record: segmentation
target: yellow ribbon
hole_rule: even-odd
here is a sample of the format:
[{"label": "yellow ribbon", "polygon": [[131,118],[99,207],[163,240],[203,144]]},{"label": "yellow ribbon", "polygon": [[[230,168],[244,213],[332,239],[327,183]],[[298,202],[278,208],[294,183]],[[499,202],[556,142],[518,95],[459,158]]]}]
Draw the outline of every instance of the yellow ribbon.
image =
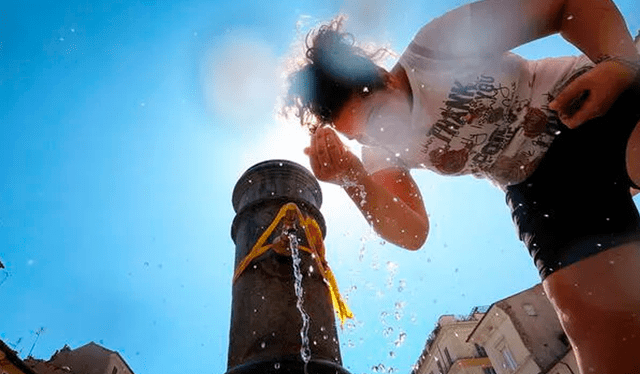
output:
[{"label": "yellow ribbon", "polygon": [[241,262],[235,270],[233,281],[235,282],[253,260],[265,253],[272,248],[279,252],[273,244],[269,244],[265,245],[265,243],[275,229],[288,212],[294,213],[298,218],[300,225],[304,230],[309,247],[301,246],[298,248],[311,254],[316,262],[318,268],[329,290],[331,297],[333,306],[340,320],[342,325],[347,318],[353,318],[353,314],[340,294],[338,289],[337,282],[325,258],[325,248],[323,243],[321,230],[317,222],[310,216],[304,216],[295,203],[286,203],[280,210],[268,228],[264,231],[247,256]]}]

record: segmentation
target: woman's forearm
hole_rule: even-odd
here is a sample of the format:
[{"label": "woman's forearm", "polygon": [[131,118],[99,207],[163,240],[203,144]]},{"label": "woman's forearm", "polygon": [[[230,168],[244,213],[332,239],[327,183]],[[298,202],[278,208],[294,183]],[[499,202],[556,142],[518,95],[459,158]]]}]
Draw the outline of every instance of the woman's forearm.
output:
[{"label": "woman's forearm", "polygon": [[378,234],[386,240],[401,247],[412,250],[417,250],[423,245],[427,238],[429,227],[428,219],[425,213],[418,212],[404,201],[393,194],[384,186],[377,182],[368,174],[358,176],[357,181],[343,185],[343,188]]}]

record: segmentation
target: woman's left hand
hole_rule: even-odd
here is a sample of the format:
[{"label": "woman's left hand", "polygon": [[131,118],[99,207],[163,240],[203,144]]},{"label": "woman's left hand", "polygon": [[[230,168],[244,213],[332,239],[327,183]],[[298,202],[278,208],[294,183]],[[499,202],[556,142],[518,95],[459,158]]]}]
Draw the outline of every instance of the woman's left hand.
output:
[{"label": "woman's left hand", "polygon": [[561,91],[557,97],[549,104],[549,108],[558,112],[561,121],[569,128],[575,128],[589,120],[604,115],[613,104],[621,93],[629,87],[635,76],[635,72],[629,67],[614,60],[609,60],[600,63],[590,70],[577,78]]}]

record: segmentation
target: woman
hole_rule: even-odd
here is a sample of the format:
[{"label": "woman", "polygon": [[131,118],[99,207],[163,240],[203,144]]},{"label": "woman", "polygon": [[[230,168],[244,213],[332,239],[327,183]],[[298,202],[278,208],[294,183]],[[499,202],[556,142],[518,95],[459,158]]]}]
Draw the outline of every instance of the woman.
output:
[{"label": "woman", "polygon": [[[528,248],[541,275],[545,289],[571,341],[582,373],[640,373],[640,254],[640,217],[629,192],[640,183],[640,58],[622,18],[612,1],[605,0],[487,0],[460,7],[423,26],[390,73],[376,66],[362,50],[349,43],[337,21],[311,35],[306,66],[291,76],[290,105],[298,108],[301,121],[312,130],[311,145],[306,150],[314,173],[320,180],[341,185],[379,235],[404,248],[416,250],[425,243],[430,223],[418,188],[408,172],[413,168],[426,168],[444,175],[472,174],[489,179],[505,191],[519,235]],[[520,45],[557,32],[583,52],[585,56],[528,61],[508,51]],[[362,161],[345,148],[333,129],[364,144]]]}]

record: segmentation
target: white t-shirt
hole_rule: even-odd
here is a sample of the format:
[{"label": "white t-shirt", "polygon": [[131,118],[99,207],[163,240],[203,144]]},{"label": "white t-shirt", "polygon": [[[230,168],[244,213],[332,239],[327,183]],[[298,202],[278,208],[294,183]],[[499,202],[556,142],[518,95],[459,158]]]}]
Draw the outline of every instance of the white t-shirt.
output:
[{"label": "white t-shirt", "polygon": [[[413,95],[411,107],[403,108],[396,103],[393,108],[383,108],[369,120],[366,133],[372,145],[363,147],[363,161],[368,171],[373,172],[393,166],[408,168],[426,168],[445,175],[472,175],[489,179],[501,187],[518,183],[526,179],[535,169],[560,129],[558,118],[549,110],[548,104],[567,83],[593,66],[586,56],[562,57],[531,61],[509,52],[505,53],[486,51],[470,54],[475,57],[455,57],[455,48],[466,49],[467,56],[469,46],[459,45],[444,53],[429,48],[429,40],[433,40],[442,32],[429,23],[421,29],[401,57],[399,63],[406,71]],[[460,32],[464,33],[465,20],[456,19]],[[457,12],[457,17],[468,15],[468,8]]]}]

